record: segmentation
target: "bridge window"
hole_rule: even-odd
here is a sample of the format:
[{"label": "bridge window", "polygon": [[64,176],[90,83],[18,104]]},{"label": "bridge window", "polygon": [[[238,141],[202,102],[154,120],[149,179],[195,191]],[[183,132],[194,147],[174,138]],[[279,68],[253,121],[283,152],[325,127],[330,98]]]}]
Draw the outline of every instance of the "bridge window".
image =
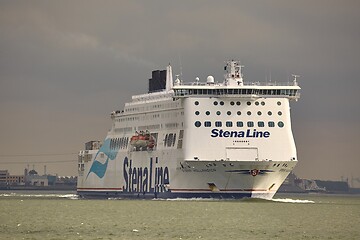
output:
[{"label": "bridge window", "polygon": [[254,122],[250,121],[248,123],[247,121],[247,126],[250,127],[254,127]]},{"label": "bridge window", "polygon": [[264,127],[264,125],[265,125],[263,121],[259,121],[258,123],[258,127]]},{"label": "bridge window", "polygon": [[226,122],[226,127],[232,127],[233,126],[233,122],[229,121]]},{"label": "bridge window", "polygon": [[215,124],[216,127],[222,127],[222,122],[220,121],[216,121]]}]

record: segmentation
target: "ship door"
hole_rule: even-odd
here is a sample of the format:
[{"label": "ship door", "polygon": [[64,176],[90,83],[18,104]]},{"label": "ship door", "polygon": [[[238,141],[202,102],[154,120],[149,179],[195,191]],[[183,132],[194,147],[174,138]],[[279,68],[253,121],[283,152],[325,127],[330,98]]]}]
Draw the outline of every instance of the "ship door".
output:
[{"label": "ship door", "polygon": [[234,161],[254,161],[258,160],[258,148],[256,147],[227,147],[226,150],[226,156],[227,160]]}]

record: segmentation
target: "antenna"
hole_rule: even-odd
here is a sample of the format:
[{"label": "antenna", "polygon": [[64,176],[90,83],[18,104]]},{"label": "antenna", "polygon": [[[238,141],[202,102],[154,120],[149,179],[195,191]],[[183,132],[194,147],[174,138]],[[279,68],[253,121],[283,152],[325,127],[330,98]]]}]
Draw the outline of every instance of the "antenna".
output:
[{"label": "antenna", "polygon": [[182,71],[182,67],[181,58],[180,54],[178,54],[180,69],[180,79],[182,79],[182,74],[183,76]]}]

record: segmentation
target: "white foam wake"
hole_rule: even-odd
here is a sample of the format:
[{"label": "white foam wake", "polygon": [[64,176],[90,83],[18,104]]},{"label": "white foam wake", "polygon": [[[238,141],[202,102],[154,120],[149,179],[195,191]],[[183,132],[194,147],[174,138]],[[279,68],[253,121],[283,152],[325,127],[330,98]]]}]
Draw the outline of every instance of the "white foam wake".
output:
[{"label": "white foam wake", "polygon": [[290,203],[315,203],[314,201],[310,200],[294,199],[286,198],[284,199],[272,199],[271,201],[279,202]]}]

